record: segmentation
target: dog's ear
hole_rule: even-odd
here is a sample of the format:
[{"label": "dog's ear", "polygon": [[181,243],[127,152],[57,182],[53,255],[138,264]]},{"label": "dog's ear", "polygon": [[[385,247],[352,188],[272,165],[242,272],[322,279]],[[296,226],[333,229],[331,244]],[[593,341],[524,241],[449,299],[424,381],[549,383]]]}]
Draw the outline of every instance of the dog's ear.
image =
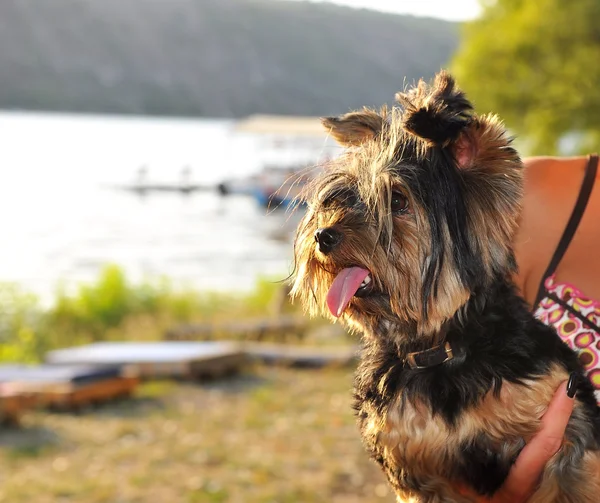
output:
[{"label": "dog's ear", "polygon": [[339,117],[330,117],[322,118],[321,121],[327,132],[331,134],[339,144],[347,147],[360,145],[366,141],[373,139],[381,133],[386,123],[385,117],[372,110],[366,108],[361,111],[348,113]]},{"label": "dog's ear", "polygon": [[521,168],[521,162],[518,153],[512,146],[513,139],[509,135],[500,119],[494,114],[475,116],[468,126],[461,132],[459,137],[450,147],[454,158],[459,168],[465,170],[475,168],[485,171],[491,171],[495,165],[500,169],[512,170],[516,166]]},{"label": "dog's ear", "polygon": [[405,93],[396,93],[396,100],[403,106],[402,125],[405,130],[421,138],[433,146],[446,147],[458,139],[461,133],[471,123],[473,107],[463,92],[456,88],[454,79],[446,72],[442,71],[436,75],[434,83],[430,86],[420,79],[417,87]]}]

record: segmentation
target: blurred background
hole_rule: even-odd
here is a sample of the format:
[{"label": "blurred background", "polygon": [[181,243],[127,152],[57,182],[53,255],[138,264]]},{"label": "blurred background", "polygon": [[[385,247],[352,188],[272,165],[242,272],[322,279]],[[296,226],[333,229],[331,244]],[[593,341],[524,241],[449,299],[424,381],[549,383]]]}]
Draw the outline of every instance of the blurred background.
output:
[{"label": "blurred background", "polygon": [[480,112],[495,111],[505,120],[523,154],[569,154],[595,151],[600,131],[600,68],[600,4],[596,1],[454,0],[342,0],[336,1],[252,0],[2,0],[0,8],[0,372],[0,502],[394,502],[382,475],[362,449],[351,409],[352,376],[357,340],[323,320],[308,320],[286,299],[285,280],[292,270],[292,235],[304,209],[293,199],[324,162],[341,151],[322,131],[318,118],[365,106],[392,105],[394,93],[444,68],[451,69]]}]

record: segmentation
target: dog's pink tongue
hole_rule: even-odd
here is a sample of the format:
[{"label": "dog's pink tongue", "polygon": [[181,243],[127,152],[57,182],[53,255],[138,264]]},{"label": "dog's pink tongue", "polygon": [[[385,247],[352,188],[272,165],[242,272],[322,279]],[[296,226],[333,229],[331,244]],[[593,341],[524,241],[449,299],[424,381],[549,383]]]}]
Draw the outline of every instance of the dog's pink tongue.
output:
[{"label": "dog's pink tongue", "polygon": [[345,309],[365,278],[369,275],[369,271],[359,267],[350,267],[342,270],[335,278],[327,294],[327,304],[330,311],[335,317],[339,317]]}]

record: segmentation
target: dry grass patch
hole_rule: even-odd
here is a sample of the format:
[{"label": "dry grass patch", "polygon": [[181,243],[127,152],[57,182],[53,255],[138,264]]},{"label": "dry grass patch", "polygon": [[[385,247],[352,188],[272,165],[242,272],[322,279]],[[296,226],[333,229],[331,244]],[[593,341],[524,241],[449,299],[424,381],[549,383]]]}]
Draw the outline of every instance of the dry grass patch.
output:
[{"label": "dry grass patch", "polygon": [[394,502],[377,467],[369,460],[361,445],[351,408],[352,371],[341,369],[313,371],[258,367],[244,375],[224,381],[200,384],[153,382],[144,384],[134,399],[73,415],[36,412],[26,417],[22,429],[0,432],[0,502],[21,503],[73,502],[90,503],[215,503],[360,502]]}]

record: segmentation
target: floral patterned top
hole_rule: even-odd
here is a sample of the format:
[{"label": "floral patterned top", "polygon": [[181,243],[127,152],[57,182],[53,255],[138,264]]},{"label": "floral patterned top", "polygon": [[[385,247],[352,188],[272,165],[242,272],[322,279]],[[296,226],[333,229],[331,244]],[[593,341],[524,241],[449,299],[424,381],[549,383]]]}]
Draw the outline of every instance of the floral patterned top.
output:
[{"label": "floral patterned top", "polygon": [[571,283],[557,282],[555,272],[575,233],[585,210],[595,182],[598,164],[598,155],[590,155],[579,195],[571,216],[555,252],[541,282],[536,299],[534,313],[537,318],[547,325],[555,327],[559,335],[568,346],[579,354],[579,359],[595,389],[596,399],[600,405],[600,302],[589,298]]},{"label": "floral patterned top", "polygon": [[596,399],[600,404],[600,302],[590,299],[583,294],[573,285],[566,283],[556,283],[554,274],[546,279],[545,284],[547,295],[540,301],[534,315],[547,325],[555,327],[560,337],[568,346],[579,354],[579,358],[595,389]]}]

